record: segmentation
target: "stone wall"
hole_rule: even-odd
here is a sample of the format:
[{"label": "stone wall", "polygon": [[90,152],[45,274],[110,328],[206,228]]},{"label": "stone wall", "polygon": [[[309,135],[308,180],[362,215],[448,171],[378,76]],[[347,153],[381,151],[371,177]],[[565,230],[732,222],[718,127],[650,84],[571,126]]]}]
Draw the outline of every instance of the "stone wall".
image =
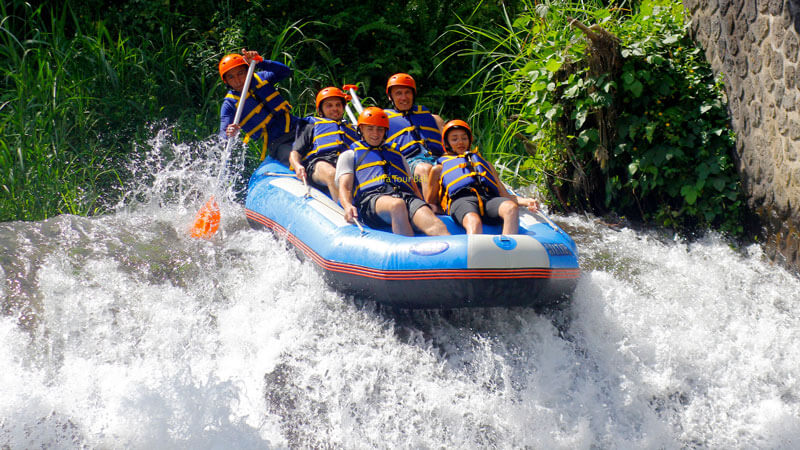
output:
[{"label": "stone wall", "polygon": [[733,127],[737,135],[736,151],[737,161],[750,205],[760,218],[766,232],[766,250],[770,257],[785,263],[796,270],[800,267],[800,133],[800,0],[683,0],[684,7],[691,19],[693,36],[704,49],[707,58],[715,72],[723,74]]}]

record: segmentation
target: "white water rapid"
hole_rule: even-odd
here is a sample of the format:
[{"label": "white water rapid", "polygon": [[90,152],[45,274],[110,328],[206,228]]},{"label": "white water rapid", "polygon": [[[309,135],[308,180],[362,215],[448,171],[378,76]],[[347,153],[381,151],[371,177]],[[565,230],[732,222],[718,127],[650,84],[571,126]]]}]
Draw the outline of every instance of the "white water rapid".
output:
[{"label": "white water rapid", "polygon": [[166,144],[161,136],[138,164],[140,182],[115,213],[93,218],[61,216],[37,223],[0,223],[0,306],[0,448],[529,448],[552,449],[635,448],[798,448],[800,442],[800,280],[768,261],[757,246],[736,250],[714,235],[689,244],[627,229],[616,231],[584,217],[553,217],[579,244],[583,274],[568,308],[541,313],[525,309],[481,309],[446,312],[392,312],[326,288],[313,263],[298,260],[288,244],[266,232],[249,230],[242,207],[229,192],[216,192],[222,209],[223,231],[210,241],[189,239],[187,229],[219,170],[202,162],[218,159],[218,146],[191,148]]}]

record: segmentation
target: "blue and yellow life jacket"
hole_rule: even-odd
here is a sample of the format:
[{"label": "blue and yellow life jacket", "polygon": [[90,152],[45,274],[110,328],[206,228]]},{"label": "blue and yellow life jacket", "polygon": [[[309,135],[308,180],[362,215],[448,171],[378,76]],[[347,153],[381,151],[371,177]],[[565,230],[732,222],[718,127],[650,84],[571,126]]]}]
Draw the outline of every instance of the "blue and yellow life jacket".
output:
[{"label": "blue and yellow life jacket", "polygon": [[[269,139],[275,139],[287,133],[294,132],[298,118],[291,114],[291,106],[261,73],[254,73],[252,82],[248,94],[245,98],[245,104],[242,117],[239,124],[245,134],[243,139],[246,144],[252,139],[263,138],[262,160],[265,158]],[[237,91],[229,90],[224,101],[232,101],[235,106],[241,96]]]},{"label": "blue and yellow life jacket", "polygon": [[385,143],[378,147],[368,147],[364,141],[359,141],[350,146],[354,153],[354,197],[358,202],[366,194],[376,189],[382,188],[388,184],[400,190],[413,194],[414,190],[411,185],[412,180],[409,174],[404,170],[404,159],[401,153]]},{"label": "blue and yellow life jacket", "polygon": [[484,215],[483,201],[482,196],[492,198],[500,195],[499,181],[494,177],[490,164],[474,149],[462,155],[454,155],[448,154],[438,158],[438,163],[442,165],[442,171],[440,185],[440,196],[442,208],[449,214],[452,198],[465,189],[472,191],[478,198],[480,209],[480,214]]},{"label": "blue and yellow life jacket", "polygon": [[416,156],[425,150],[434,156],[441,156],[444,152],[441,142],[441,132],[431,112],[425,106],[417,105],[405,114],[394,109],[387,109],[386,112],[389,118],[388,145],[397,144],[397,148],[407,159]]},{"label": "blue and yellow life jacket", "polygon": [[306,164],[319,157],[333,153],[338,154],[350,148],[352,144],[359,140],[359,135],[353,126],[343,121],[336,121],[324,118],[313,117],[309,117],[305,120],[313,126],[313,136],[312,149],[303,157],[303,163]]}]

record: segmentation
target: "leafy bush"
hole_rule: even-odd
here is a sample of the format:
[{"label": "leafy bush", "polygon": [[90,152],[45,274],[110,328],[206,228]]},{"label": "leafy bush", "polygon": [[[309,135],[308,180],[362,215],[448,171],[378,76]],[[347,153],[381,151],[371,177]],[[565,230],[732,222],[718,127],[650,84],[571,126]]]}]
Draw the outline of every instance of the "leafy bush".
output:
[{"label": "leafy bush", "polygon": [[686,26],[675,12],[656,7],[645,11],[626,27],[629,44],[621,51],[625,61],[622,71],[620,88],[622,105],[618,123],[618,137],[609,164],[606,194],[609,204],[614,198],[622,209],[629,210],[636,206],[643,217],[667,226],[713,226],[735,234],[743,233],[741,215],[743,203],[739,179],[731,158],[735,138],[730,128],[721,82],[715,78],[700,49],[689,39]]},{"label": "leafy bush", "polygon": [[476,49],[460,55],[479,55],[484,63],[474,116],[481,130],[500,149],[493,152],[514,182],[533,182],[550,195],[550,201],[564,209],[587,209],[600,214],[611,211],[687,231],[711,226],[735,235],[742,234],[743,200],[739,180],[731,160],[734,138],[729,126],[722,88],[689,36],[680,1],[644,1],[637,11],[573,2],[554,1],[528,5],[527,9],[497,32],[463,25],[453,30]]}]

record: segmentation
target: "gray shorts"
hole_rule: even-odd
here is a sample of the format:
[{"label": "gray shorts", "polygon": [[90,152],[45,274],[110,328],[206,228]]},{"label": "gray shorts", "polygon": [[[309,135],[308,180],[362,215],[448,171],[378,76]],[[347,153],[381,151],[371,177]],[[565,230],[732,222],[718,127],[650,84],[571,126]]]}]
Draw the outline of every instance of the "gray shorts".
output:
[{"label": "gray shorts", "polygon": [[375,205],[379,197],[387,195],[403,199],[407,205],[409,221],[412,222],[414,216],[420,208],[427,207],[427,203],[414,195],[404,191],[392,192],[390,187],[386,192],[379,190],[368,194],[363,197],[357,206],[359,216],[364,223],[373,228],[381,228],[390,227],[391,223],[386,221],[376,212]]}]

